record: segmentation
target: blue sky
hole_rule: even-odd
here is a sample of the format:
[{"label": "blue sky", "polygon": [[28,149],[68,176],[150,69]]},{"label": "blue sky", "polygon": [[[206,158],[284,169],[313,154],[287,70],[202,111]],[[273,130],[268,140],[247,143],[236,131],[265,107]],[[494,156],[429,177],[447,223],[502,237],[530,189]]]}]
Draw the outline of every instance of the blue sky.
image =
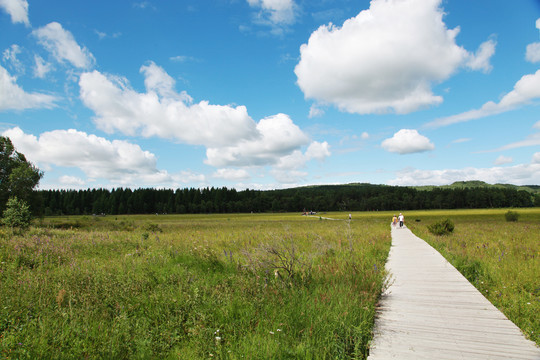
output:
[{"label": "blue sky", "polygon": [[441,185],[464,180],[481,180],[489,183],[540,184],[540,2],[536,0],[504,1],[380,0],[367,1],[327,0],[315,2],[304,0],[58,1],[0,0],[0,132],[45,173],[39,188],[153,187],[170,188],[225,186],[240,189],[270,189],[317,184],[367,183],[398,185]]}]

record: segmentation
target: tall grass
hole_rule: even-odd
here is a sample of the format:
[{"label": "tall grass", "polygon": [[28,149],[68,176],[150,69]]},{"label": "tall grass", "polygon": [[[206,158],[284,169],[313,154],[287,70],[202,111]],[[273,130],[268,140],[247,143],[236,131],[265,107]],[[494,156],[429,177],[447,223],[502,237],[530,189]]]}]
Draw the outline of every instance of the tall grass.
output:
[{"label": "tall grass", "polygon": [[47,218],[23,236],[0,230],[0,357],[18,359],[51,358],[160,358],[190,359],[211,358],[231,359],[336,358],[366,358],[375,312],[375,305],[385,281],[384,263],[390,246],[390,236],[386,219],[356,216],[352,222],[345,221],[345,214],[333,214],[344,221],[321,220],[293,215],[256,215],[87,217]]},{"label": "tall grass", "polygon": [[[432,212],[419,212],[408,214],[409,226],[416,235],[424,239],[438,250],[489,300],[522,330],[524,334],[540,346],[540,209],[519,209],[519,222],[507,222],[505,218],[506,210],[477,210],[442,212],[440,214]],[[449,235],[437,236],[430,233],[425,226],[447,216],[455,223],[454,232]]]}]

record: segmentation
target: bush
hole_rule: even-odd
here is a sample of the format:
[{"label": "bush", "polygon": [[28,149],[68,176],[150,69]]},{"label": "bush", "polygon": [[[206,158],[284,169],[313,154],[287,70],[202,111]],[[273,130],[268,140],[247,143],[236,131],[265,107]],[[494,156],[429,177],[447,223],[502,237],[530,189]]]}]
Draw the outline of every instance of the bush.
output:
[{"label": "bush", "polygon": [[8,200],[4,213],[2,221],[4,225],[14,228],[26,229],[30,224],[31,217],[31,213],[28,204],[23,200],[18,200],[17,197],[13,197]]},{"label": "bush", "polygon": [[453,232],[454,228],[454,224],[450,219],[447,219],[440,221],[431,225],[426,226],[430,232],[435,235],[447,235]]},{"label": "bush", "polygon": [[514,211],[509,210],[509,211],[505,213],[505,218],[507,222],[517,222],[519,217],[519,213],[518,213]]}]

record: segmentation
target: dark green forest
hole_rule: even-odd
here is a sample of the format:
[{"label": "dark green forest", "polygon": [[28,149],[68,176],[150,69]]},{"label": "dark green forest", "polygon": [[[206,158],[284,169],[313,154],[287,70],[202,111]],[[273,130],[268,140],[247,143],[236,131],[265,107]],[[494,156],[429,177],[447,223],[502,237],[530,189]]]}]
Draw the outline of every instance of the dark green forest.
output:
[{"label": "dark green forest", "polygon": [[249,190],[238,191],[234,189],[223,188],[207,188],[161,189],[143,188],[134,190],[129,188],[74,190],[46,190],[38,191],[41,198],[41,206],[34,210],[40,215],[141,214],[225,213],[329,211],[370,211],[399,210],[481,208],[526,207],[540,206],[540,194],[536,189],[527,191],[513,186],[474,185],[470,187],[464,186],[419,188],[409,187],[363,184],[350,184],[303,187],[271,191]]}]

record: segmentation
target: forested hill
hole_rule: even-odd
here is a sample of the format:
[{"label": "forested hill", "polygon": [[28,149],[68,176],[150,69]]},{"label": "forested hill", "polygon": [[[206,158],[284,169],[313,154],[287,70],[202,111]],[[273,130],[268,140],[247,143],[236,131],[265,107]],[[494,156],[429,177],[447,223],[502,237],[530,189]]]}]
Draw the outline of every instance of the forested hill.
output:
[{"label": "forested hill", "polygon": [[364,184],[331,185],[313,186],[270,191],[248,190],[239,191],[226,188],[187,188],[174,190],[166,189],[127,189],[49,190],[39,191],[42,199],[41,214],[48,215],[107,214],[202,213],[258,212],[349,211],[436,209],[519,207],[540,206],[540,191],[534,186],[523,189],[513,186],[482,185],[476,182],[468,187],[466,183],[458,183],[445,187],[406,187]]}]

